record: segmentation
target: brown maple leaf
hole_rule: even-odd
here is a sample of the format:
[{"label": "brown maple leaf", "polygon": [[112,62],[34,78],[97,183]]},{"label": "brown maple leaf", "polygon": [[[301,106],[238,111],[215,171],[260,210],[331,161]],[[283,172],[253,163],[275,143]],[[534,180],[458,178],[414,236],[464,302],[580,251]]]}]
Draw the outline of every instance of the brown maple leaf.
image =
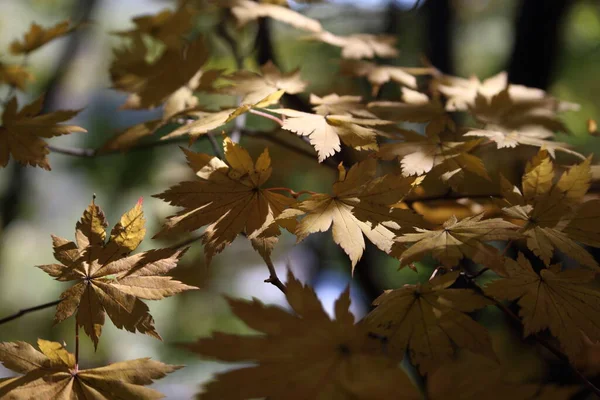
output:
[{"label": "brown maple leaf", "polygon": [[[500,218],[483,219],[484,213],[459,220],[454,216],[444,223],[439,230],[430,230],[417,228],[418,233],[407,233],[395,239],[397,243],[390,254],[399,258],[402,266],[408,265],[429,255],[440,261],[443,265],[450,268],[456,266],[462,258],[469,258],[492,269],[499,274],[503,274],[503,258],[497,249],[485,242],[496,240],[512,240],[520,237],[517,231],[520,227]],[[412,244],[407,250],[404,246],[405,242]]]},{"label": "brown maple leaf", "polygon": [[78,114],[79,110],[64,110],[41,114],[44,99],[42,95],[35,101],[25,106],[18,112],[17,97],[12,97],[4,109],[0,129],[0,165],[5,168],[11,156],[21,164],[35,166],[50,170],[47,156],[49,152],[47,143],[42,139],[78,132],[88,132],[84,129],[74,125],[60,125],[60,123],[71,119]]},{"label": "brown maple leaf", "polygon": [[373,57],[392,58],[398,56],[398,51],[395,47],[396,37],[389,35],[357,34],[346,36],[339,36],[327,31],[322,31],[309,37],[309,39],[316,40],[338,47],[342,49],[342,57],[348,59],[375,58]]},{"label": "brown maple leaf", "polygon": [[311,105],[314,105],[313,110],[320,115],[348,115],[360,118],[378,118],[374,114],[367,110],[365,104],[361,103],[362,98],[359,96],[347,96],[349,95],[340,96],[334,93],[321,97],[311,94],[309,100]]},{"label": "brown maple leaf", "polygon": [[194,288],[163,275],[175,267],[185,250],[167,249],[152,250],[133,255],[129,255],[140,243],[145,235],[145,230],[141,199],[137,205],[122,216],[120,222],[111,230],[109,241],[105,243],[107,222],[102,211],[92,202],[76,225],[76,243],[52,235],[55,258],[61,263],[37,266],[59,281],[73,281],[77,283],[61,294],[55,317],[55,323],[59,323],[74,314],[77,322],[91,338],[96,348],[98,343],[107,314],[117,328],[140,332],[161,339],[155,329],[153,317],[148,313],[148,307],[139,299],[158,300]]},{"label": "brown maple leaf", "polygon": [[232,13],[237,20],[239,26],[243,26],[258,19],[267,17],[292,26],[298,29],[313,32],[318,32],[322,31],[322,27],[319,21],[305,16],[289,8],[274,4],[259,3],[249,0],[219,0],[215,2],[220,6],[230,8]]},{"label": "brown maple leaf", "polygon": [[376,308],[368,314],[362,322],[372,332],[387,339],[389,350],[401,360],[407,350],[412,363],[418,365],[421,372],[426,374],[433,371],[441,364],[451,360],[455,352],[455,347],[468,349],[494,359],[496,359],[489,334],[486,329],[465,314],[484,307],[492,303],[483,296],[470,289],[449,289],[458,276],[458,271],[433,278],[425,284],[407,285],[399,289],[388,290],[373,302]]},{"label": "brown maple leaf", "polygon": [[215,379],[207,384],[198,398],[204,400],[226,400],[268,397],[273,400],[334,399],[384,400],[392,398],[417,399],[419,395],[406,375],[394,361],[373,350],[365,330],[354,324],[354,316],[349,312],[350,298],[348,289],[335,302],[335,319],[330,319],[312,289],[302,285],[290,272],[288,276],[286,298],[294,312],[290,313],[278,307],[266,306],[256,299],[250,301],[227,299],[233,313],[251,328],[262,335],[243,336],[217,332],[210,338],[201,339],[185,347],[203,356],[230,362],[249,362],[253,365],[218,374]]},{"label": "brown maple leaf", "polygon": [[417,80],[416,76],[431,74],[432,70],[428,68],[414,68],[402,67],[391,65],[381,65],[365,61],[347,60],[341,63],[341,72],[347,74],[362,77],[366,77],[369,82],[372,86],[372,95],[376,96],[382,86],[386,83],[391,81],[408,87],[413,89],[417,89]]},{"label": "brown maple leaf", "polygon": [[[182,182],[162,193],[154,196],[164,200],[173,205],[184,207],[182,211],[170,217],[156,237],[194,231],[208,225],[202,237],[206,257],[208,261],[227,246],[241,233],[253,240],[257,238],[269,228],[284,209],[295,203],[295,200],[260,187],[269,179],[272,171],[270,158],[267,148],[254,163],[247,151],[227,137],[224,141],[225,157],[228,164],[218,158],[205,154],[194,153],[184,149],[189,165],[200,179],[193,181]],[[269,231],[270,236],[279,235],[279,230]]]},{"label": "brown maple leaf", "polygon": [[0,82],[14,87],[21,90],[25,89],[27,83],[34,80],[34,76],[27,70],[25,66],[17,64],[10,64],[0,63]]},{"label": "brown maple leaf", "polygon": [[59,343],[38,339],[39,352],[27,342],[0,342],[0,360],[6,368],[23,375],[12,378],[0,378],[0,398],[7,400],[50,399],[92,399],[96,400],[131,399],[159,399],[165,397],[156,390],[144,387],[183,367],[170,365],[146,358],[114,363],[103,367],[80,370],[76,364],[74,355],[70,353]]},{"label": "brown maple leaf", "polygon": [[575,269],[563,270],[557,265],[542,269],[539,273],[535,272],[530,263],[523,254],[519,253],[517,261],[507,259],[506,269],[509,275],[504,279],[496,280],[485,287],[485,294],[503,300],[517,300],[520,307],[519,315],[523,318],[524,332],[524,337],[549,329],[552,334],[557,337],[568,356],[574,361],[585,347],[585,338],[581,333],[585,334],[589,340],[596,341],[600,340],[600,328],[596,322],[600,319],[600,291],[592,285],[597,273],[583,269]]},{"label": "brown maple leaf", "polygon": [[59,23],[49,28],[44,28],[36,23],[32,23],[29,30],[24,35],[22,41],[16,40],[11,43],[10,48],[11,53],[15,55],[22,54],[27,54],[41,47],[47,43],[55,39],[63,36],[72,32],[82,25],[80,24],[71,27],[70,21],[67,20]]}]

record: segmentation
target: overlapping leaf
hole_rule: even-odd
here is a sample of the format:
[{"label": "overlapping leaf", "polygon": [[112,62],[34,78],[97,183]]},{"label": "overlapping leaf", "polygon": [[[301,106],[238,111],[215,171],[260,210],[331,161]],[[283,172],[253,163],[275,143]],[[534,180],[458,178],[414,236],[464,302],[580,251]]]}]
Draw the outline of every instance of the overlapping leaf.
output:
[{"label": "overlapping leaf", "polygon": [[328,231],[332,227],[333,240],[348,254],[353,268],[361,257],[365,247],[364,235],[382,251],[389,252],[393,243],[394,230],[411,230],[416,226],[422,226],[426,223],[416,214],[408,210],[391,207],[403,199],[420,180],[413,178],[407,178],[390,174],[376,179],[376,162],[373,158],[356,164],[347,171],[340,165],[338,181],[333,185],[333,194],[316,194],[298,204],[296,208],[306,214],[294,230],[299,242],[312,233]]},{"label": "overlapping leaf", "polygon": [[207,384],[198,398],[204,400],[219,400],[259,398],[267,397],[272,400],[335,399],[345,400],[356,399],[382,400],[391,398],[416,399],[420,397],[403,371],[378,351],[372,350],[365,330],[354,324],[354,316],[349,312],[350,298],[348,289],[335,302],[335,319],[330,319],[312,289],[303,285],[289,272],[288,277],[286,298],[294,313],[289,313],[278,307],[266,306],[257,300],[249,301],[227,299],[234,314],[251,328],[261,333],[261,335],[242,336],[217,332],[210,338],[201,339],[188,347],[200,355],[230,362],[249,362],[253,365],[216,375],[215,380]]},{"label": "overlapping leaf", "polygon": [[391,81],[408,87],[413,89],[417,89],[417,75],[431,74],[431,70],[427,68],[412,68],[400,67],[392,65],[379,65],[371,62],[363,61],[357,61],[349,60],[342,63],[341,72],[361,77],[366,77],[372,86],[372,94],[376,95],[384,84]]},{"label": "overlapping leaf", "polygon": [[[445,267],[455,267],[462,258],[469,258],[490,268],[500,274],[504,274],[503,265],[503,258],[497,249],[485,242],[496,240],[512,240],[521,236],[516,232],[520,227],[500,218],[483,219],[484,213],[472,217],[468,217],[458,221],[456,217],[449,218],[439,230],[430,230],[417,228],[418,233],[407,233],[395,239],[397,243],[394,247],[391,254],[399,258],[402,266],[408,265],[429,255],[440,261]],[[412,244],[407,250],[403,245],[408,243]]]},{"label": "overlapping leaf", "polygon": [[[185,150],[189,165],[196,173],[198,180],[183,182],[156,196],[176,206],[185,208],[174,216],[169,217],[162,229],[156,236],[162,236],[194,231],[208,225],[202,237],[205,254],[208,260],[221,251],[241,233],[252,239],[258,238],[260,234],[270,227],[283,210],[293,204],[295,200],[260,187],[269,179],[272,171],[270,158],[267,148],[254,163],[247,151],[226,137],[224,143],[226,163],[218,158]],[[274,229],[272,236],[279,235],[279,230]]]},{"label": "overlapping leaf", "polygon": [[58,111],[42,114],[43,96],[40,96],[37,100],[25,106],[19,111],[16,97],[11,98],[4,109],[0,129],[0,165],[5,168],[11,156],[21,164],[35,166],[50,170],[50,166],[47,157],[49,153],[48,145],[43,139],[69,134],[75,132],[86,132],[86,130],[76,125],[60,125],[60,123],[71,119],[78,114],[79,110]]},{"label": "overlapping leaf", "polygon": [[374,114],[367,110],[365,104],[361,103],[362,98],[359,96],[340,96],[334,93],[321,97],[311,94],[309,99],[315,113],[322,115],[348,115],[360,118],[377,118]]},{"label": "overlapping leaf", "polygon": [[387,291],[374,301],[375,309],[369,313],[363,322],[372,332],[387,339],[389,350],[400,359],[408,351],[411,362],[419,366],[419,370],[425,374],[431,372],[442,363],[450,361],[455,351],[455,347],[468,349],[494,359],[495,357],[487,330],[465,314],[492,304],[487,299],[470,289],[450,289],[459,273],[449,273],[435,278],[424,284],[406,285],[402,288]]},{"label": "overlapping leaf", "polygon": [[39,352],[27,342],[8,342],[0,343],[0,361],[7,368],[23,375],[12,378],[0,378],[0,398],[10,400],[47,399],[73,400],[78,399],[108,400],[119,399],[127,400],[140,399],[159,399],[165,397],[159,391],[144,387],[183,367],[165,364],[146,358],[114,363],[103,367],[79,370],[75,363],[75,357],[59,343],[38,339]]},{"label": "overlapping leaf", "polygon": [[600,291],[591,285],[596,275],[593,271],[582,269],[575,269],[563,270],[557,265],[542,269],[539,274],[535,272],[530,263],[521,252],[516,261],[509,259],[506,266],[508,278],[497,280],[486,286],[485,293],[498,299],[517,300],[521,308],[519,314],[523,320],[525,337],[547,329],[559,340],[562,346],[571,359],[576,359],[581,353],[585,346],[584,334],[592,341],[600,341]]},{"label": "overlapping leaf", "polygon": [[302,136],[308,136],[310,142],[317,151],[319,162],[323,162],[327,158],[340,151],[341,142],[358,150],[378,150],[377,136],[386,134],[375,127],[389,125],[389,121],[374,119],[357,118],[346,115],[321,115],[302,112],[291,109],[278,109],[273,111],[287,117],[281,127]]},{"label": "overlapping leaf", "polygon": [[510,206],[502,209],[508,217],[525,221],[522,232],[527,239],[527,246],[548,265],[556,248],[583,265],[593,268],[598,268],[598,263],[587,251],[575,242],[578,241],[596,247],[600,247],[600,227],[597,223],[600,219],[600,212],[597,199],[580,205],[590,185],[590,159],[572,167],[562,175],[558,181],[554,184],[554,165],[547,152],[542,150],[528,163],[522,181],[522,191],[503,179],[503,195]]},{"label": "overlapping leaf", "polygon": [[91,338],[97,348],[106,313],[116,326],[132,332],[137,331],[160,339],[146,305],[139,299],[158,300],[194,288],[164,275],[176,266],[183,252],[175,249],[160,249],[129,255],[143,240],[145,232],[141,199],[136,206],[122,216],[120,221],[111,231],[109,241],[105,244],[107,223],[102,211],[92,202],[76,225],[76,243],[53,235],[54,256],[62,264],[51,264],[38,267],[59,281],[76,281],[74,285],[61,294],[55,317],[55,324],[75,314],[77,322]]}]

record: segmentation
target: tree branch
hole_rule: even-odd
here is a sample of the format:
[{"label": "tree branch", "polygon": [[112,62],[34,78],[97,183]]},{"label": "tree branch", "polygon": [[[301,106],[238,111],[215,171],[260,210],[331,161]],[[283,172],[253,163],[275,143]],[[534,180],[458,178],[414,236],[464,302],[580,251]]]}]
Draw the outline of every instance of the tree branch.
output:
[{"label": "tree branch", "polygon": [[9,322],[27,314],[33,312],[44,309],[53,307],[59,304],[61,300],[56,300],[51,302],[29,308],[23,309],[15,313],[4,318],[0,319],[0,325]]},{"label": "tree branch", "polygon": [[286,294],[287,290],[286,286],[282,283],[278,276],[274,266],[272,262],[269,257],[266,257],[265,260],[267,266],[270,274],[269,278],[265,279],[264,282],[266,283],[270,283],[276,287],[284,294]]}]

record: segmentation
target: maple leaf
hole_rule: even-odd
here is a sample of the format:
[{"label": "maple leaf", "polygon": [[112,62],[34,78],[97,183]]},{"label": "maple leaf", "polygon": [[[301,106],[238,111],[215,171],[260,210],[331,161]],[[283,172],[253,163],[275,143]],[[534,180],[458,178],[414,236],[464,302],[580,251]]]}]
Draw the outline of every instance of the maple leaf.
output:
[{"label": "maple leaf", "polygon": [[74,285],[61,294],[55,317],[56,324],[75,314],[78,326],[82,326],[97,347],[107,313],[117,328],[123,328],[133,332],[137,331],[161,339],[155,329],[153,318],[148,312],[148,307],[139,299],[158,300],[194,288],[163,275],[173,269],[185,251],[173,249],[160,249],[129,255],[142,242],[145,232],[141,198],[137,205],[122,216],[120,221],[111,231],[109,241],[105,244],[107,223],[102,210],[92,202],[85,211],[81,219],[76,225],[76,243],[52,235],[55,258],[61,263],[37,266],[59,281],[77,281]]},{"label": "maple leaf", "polygon": [[467,357],[463,357],[458,361],[443,364],[429,375],[427,379],[427,398],[434,400],[478,400],[483,398],[494,400],[503,400],[507,399],[520,400],[569,400],[580,389],[576,386],[560,386],[544,384],[513,382],[508,377],[512,366],[502,365],[493,359],[471,354]]},{"label": "maple leaf", "polygon": [[302,112],[290,109],[276,109],[270,111],[289,117],[285,119],[282,128],[302,136],[308,136],[310,142],[317,152],[319,162],[323,162],[327,158],[340,150],[340,139],[347,145],[358,150],[378,150],[377,136],[386,134],[374,127],[388,125],[392,122],[375,119],[361,119],[346,115],[321,115]]},{"label": "maple leaf", "polygon": [[351,59],[372,58],[376,57],[387,58],[392,58],[398,56],[398,51],[394,46],[396,42],[396,37],[389,35],[357,34],[346,36],[339,36],[327,31],[323,31],[310,36],[308,39],[317,40],[343,49],[341,54],[343,58]]},{"label": "maple leaf", "polygon": [[185,346],[200,355],[230,362],[249,362],[253,365],[216,375],[215,379],[207,384],[198,398],[204,400],[250,399],[267,397],[272,400],[329,399],[370,399],[374,400],[396,398],[400,392],[403,399],[419,399],[418,394],[404,372],[396,367],[396,363],[370,348],[368,336],[361,326],[354,325],[354,316],[349,312],[350,298],[348,288],[335,302],[335,319],[330,319],[312,289],[302,285],[289,271],[286,287],[286,298],[294,313],[272,306],[266,306],[256,299],[250,301],[227,299],[233,313],[251,328],[261,333],[261,335],[244,336],[215,332],[212,337],[200,339],[195,343]]},{"label": "maple leaf", "polygon": [[470,289],[449,289],[458,276],[458,272],[437,276],[425,284],[407,285],[400,289],[388,290],[372,303],[377,307],[367,315],[363,322],[372,332],[387,339],[389,350],[400,359],[407,350],[412,363],[418,365],[421,373],[426,374],[432,371],[443,362],[450,361],[455,351],[454,345],[495,359],[490,337],[486,329],[465,314],[484,307],[492,303],[481,295]]},{"label": "maple leaf", "polygon": [[309,99],[310,104],[314,105],[313,109],[317,115],[348,115],[363,118],[377,118],[375,115],[366,109],[366,105],[361,103],[362,98],[359,96],[340,96],[334,93],[321,97],[311,94]]},{"label": "maple leaf", "polygon": [[42,139],[78,132],[88,132],[84,129],[74,125],[60,125],[60,123],[71,119],[78,114],[80,110],[64,110],[41,114],[44,99],[42,94],[36,101],[24,106],[19,112],[16,96],[11,98],[4,109],[0,129],[0,165],[5,168],[11,156],[21,164],[35,166],[50,170],[47,156],[49,152],[47,143]]},{"label": "maple leaf", "polygon": [[[484,213],[458,220],[454,216],[444,223],[440,230],[431,230],[416,228],[419,233],[407,233],[395,239],[398,244],[393,247],[391,254],[399,258],[402,266],[418,261],[424,257],[430,255],[441,262],[445,266],[450,268],[456,266],[462,258],[469,258],[492,269],[499,274],[503,274],[503,258],[495,248],[484,242],[496,240],[512,240],[521,236],[516,232],[520,227],[500,218],[495,218],[482,220]],[[412,244],[406,251],[402,244],[410,243]]]},{"label": "maple leaf", "polygon": [[282,74],[279,70],[271,61],[260,67],[261,74],[257,74],[249,71],[237,71],[231,74],[222,77],[229,81],[233,85],[219,89],[219,93],[243,96],[241,104],[255,104],[261,102],[261,107],[266,107],[277,102],[280,96],[275,96],[269,103],[263,100],[271,96],[278,92],[292,94],[301,93],[306,88],[306,83],[300,77],[300,73],[298,69],[288,73]]},{"label": "maple leaf", "polygon": [[333,185],[333,194],[315,194],[299,203],[294,207],[306,214],[298,224],[294,232],[299,242],[312,233],[328,231],[331,226],[333,239],[348,255],[354,268],[363,253],[365,246],[364,235],[382,251],[389,252],[395,236],[394,230],[407,229],[411,230],[414,226],[421,226],[426,224],[420,217],[409,210],[391,207],[402,200],[420,180],[413,178],[406,178],[390,174],[375,179],[376,163],[375,159],[370,159],[355,164],[347,171],[340,165],[338,181]]},{"label": "maple leaf", "polygon": [[111,152],[117,150],[126,151],[133,147],[138,141],[144,137],[152,135],[155,132],[163,125],[163,121],[160,119],[155,119],[131,126],[123,130],[110,139],[98,150],[99,154],[106,152]]},{"label": "maple leaf", "polygon": [[59,23],[49,28],[44,28],[36,23],[32,23],[28,32],[24,34],[22,41],[16,40],[11,43],[10,48],[10,52],[14,55],[27,54],[41,47],[47,43],[55,39],[70,33],[82,25],[80,24],[73,26],[70,25],[70,21],[59,22]]},{"label": "maple leaf", "polygon": [[558,181],[554,183],[555,172],[553,163],[547,151],[541,150],[527,165],[522,180],[522,191],[505,180],[503,184],[503,195],[509,206],[502,209],[509,218],[525,221],[521,231],[526,239],[527,246],[548,265],[556,248],[583,265],[592,268],[599,268],[598,263],[588,252],[575,242],[576,240],[595,247],[600,247],[599,232],[598,225],[594,225],[600,218],[600,212],[595,201],[580,204],[590,185],[590,158],[572,167],[562,175]]},{"label": "maple leaf", "polygon": [[416,75],[420,75],[431,74],[432,70],[428,68],[413,68],[401,67],[390,65],[379,65],[371,62],[363,61],[346,60],[341,66],[341,72],[344,73],[361,77],[366,77],[372,86],[372,95],[376,96],[383,84],[392,81],[413,89],[417,89],[417,80]]},{"label": "maple leaf", "polygon": [[468,131],[464,136],[473,136],[486,137],[497,143],[497,148],[515,148],[518,144],[545,148],[553,157],[556,150],[572,154],[584,159],[582,155],[570,149],[568,144],[549,140],[554,137],[554,131],[566,131],[566,128],[558,118],[555,108],[556,102],[550,98],[544,98],[527,101],[516,101],[511,98],[509,88],[500,91],[489,100],[482,95],[478,94],[473,105],[470,110],[477,120],[484,124],[484,129],[476,129]]},{"label": "maple leaf", "polygon": [[135,35],[131,48],[115,49],[115,58],[110,68],[110,76],[115,89],[131,93],[135,96],[127,100],[126,107],[133,108],[153,108],[163,103],[175,92],[189,83],[199,79],[197,75],[201,67],[207,60],[209,54],[204,40],[201,36],[189,43],[182,49],[168,47],[152,64],[146,61],[147,49],[140,35]]},{"label": "maple leaf", "polygon": [[[256,238],[264,231],[271,226],[276,217],[286,208],[293,204],[295,200],[260,187],[269,179],[272,171],[270,158],[267,148],[254,163],[246,150],[226,137],[224,141],[225,158],[228,164],[218,158],[206,154],[194,153],[184,149],[189,165],[196,173],[199,180],[182,182],[162,193],[154,196],[164,200],[173,205],[184,207],[182,211],[170,217],[156,237],[193,231],[208,225],[202,237],[206,257],[208,261],[233,241],[242,232],[251,240]],[[276,229],[272,236],[278,235],[280,230]]]},{"label": "maple leaf", "polygon": [[552,334],[557,337],[568,356],[574,360],[580,355],[585,346],[583,333],[592,341],[600,340],[600,328],[596,322],[600,319],[600,292],[591,285],[597,273],[583,269],[575,269],[563,270],[557,265],[542,269],[539,274],[535,272],[530,263],[523,254],[519,253],[517,260],[507,259],[506,269],[508,273],[507,277],[488,284],[484,289],[486,294],[502,300],[517,300],[520,307],[519,315],[523,318],[524,332],[524,337],[549,329]]},{"label": "maple leaf", "polygon": [[[457,187],[464,177],[464,171],[468,171],[489,180],[488,175],[482,160],[478,157],[469,153],[480,144],[480,140],[462,141],[447,140],[444,138],[450,135],[455,124],[446,120],[438,120],[428,124],[424,135],[410,130],[403,130],[389,137],[399,140],[381,144],[377,156],[385,160],[399,159],[404,176],[427,174],[429,178],[438,177],[453,188]],[[449,123],[450,131],[444,130]]]},{"label": "maple leaf", "polygon": [[258,19],[267,17],[292,26],[298,29],[313,32],[318,32],[322,31],[322,26],[317,20],[310,18],[288,8],[273,4],[258,3],[250,0],[237,0],[223,1],[219,0],[218,5],[231,8],[231,12],[237,20],[239,26],[243,26],[250,22]]},{"label": "maple leaf", "polygon": [[16,64],[10,64],[0,63],[0,83],[4,83],[19,89],[21,90],[25,89],[27,83],[34,80],[34,77],[24,66]]},{"label": "maple leaf", "polygon": [[164,43],[167,47],[176,48],[181,48],[185,42],[182,40],[187,32],[189,32],[197,15],[197,11],[189,7],[182,6],[173,11],[169,9],[164,9],[155,14],[138,16],[132,19],[136,27],[131,30],[113,32],[117,35],[127,37],[132,37],[142,34],[149,36]]},{"label": "maple leaf", "polygon": [[443,105],[438,98],[431,98],[425,94],[402,86],[401,91],[401,96],[402,102],[386,101],[376,101],[368,104],[368,109],[382,118],[394,121],[417,122],[434,122],[439,125],[444,125],[453,126],[453,122],[446,111]]},{"label": "maple leaf", "polygon": [[59,343],[38,339],[39,351],[26,342],[0,342],[0,361],[7,368],[23,375],[12,378],[0,378],[0,398],[8,400],[45,399],[94,399],[101,400],[124,399],[159,399],[165,397],[156,390],[144,387],[183,367],[170,365],[146,358],[114,363],[103,367],[81,370],[76,366],[74,354],[70,353]]}]

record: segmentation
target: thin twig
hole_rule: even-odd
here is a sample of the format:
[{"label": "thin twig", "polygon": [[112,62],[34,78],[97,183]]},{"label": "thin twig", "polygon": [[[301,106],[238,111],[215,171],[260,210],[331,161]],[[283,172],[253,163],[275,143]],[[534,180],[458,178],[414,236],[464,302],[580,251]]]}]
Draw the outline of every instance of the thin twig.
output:
[{"label": "thin twig", "polygon": [[214,137],[212,133],[208,133],[207,136],[212,148],[215,155],[216,156],[223,160],[225,160],[224,155],[219,146],[219,145]]},{"label": "thin twig", "polygon": [[61,300],[56,300],[51,302],[29,308],[23,309],[15,313],[4,318],[0,319],[0,324],[6,323],[16,319],[29,313],[44,309],[53,307],[59,304]]},{"label": "thin twig", "polygon": [[287,290],[285,285],[282,283],[277,274],[274,266],[272,262],[269,257],[266,257],[265,260],[266,263],[270,274],[269,278],[265,279],[264,281],[265,283],[269,283],[273,285],[279,289],[283,294],[286,294]]},{"label": "thin twig", "polygon": [[260,116],[273,121],[275,122],[281,126],[284,124],[284,121],[280,118],[268,113],[253,109],[250,109],[248,112],[255,115]]},{"label": "thin twig", "polygon": [[79,326],[78,315],[76,315],[75,320],[75,367],[74,372],[76,375],[79,371]]}]

